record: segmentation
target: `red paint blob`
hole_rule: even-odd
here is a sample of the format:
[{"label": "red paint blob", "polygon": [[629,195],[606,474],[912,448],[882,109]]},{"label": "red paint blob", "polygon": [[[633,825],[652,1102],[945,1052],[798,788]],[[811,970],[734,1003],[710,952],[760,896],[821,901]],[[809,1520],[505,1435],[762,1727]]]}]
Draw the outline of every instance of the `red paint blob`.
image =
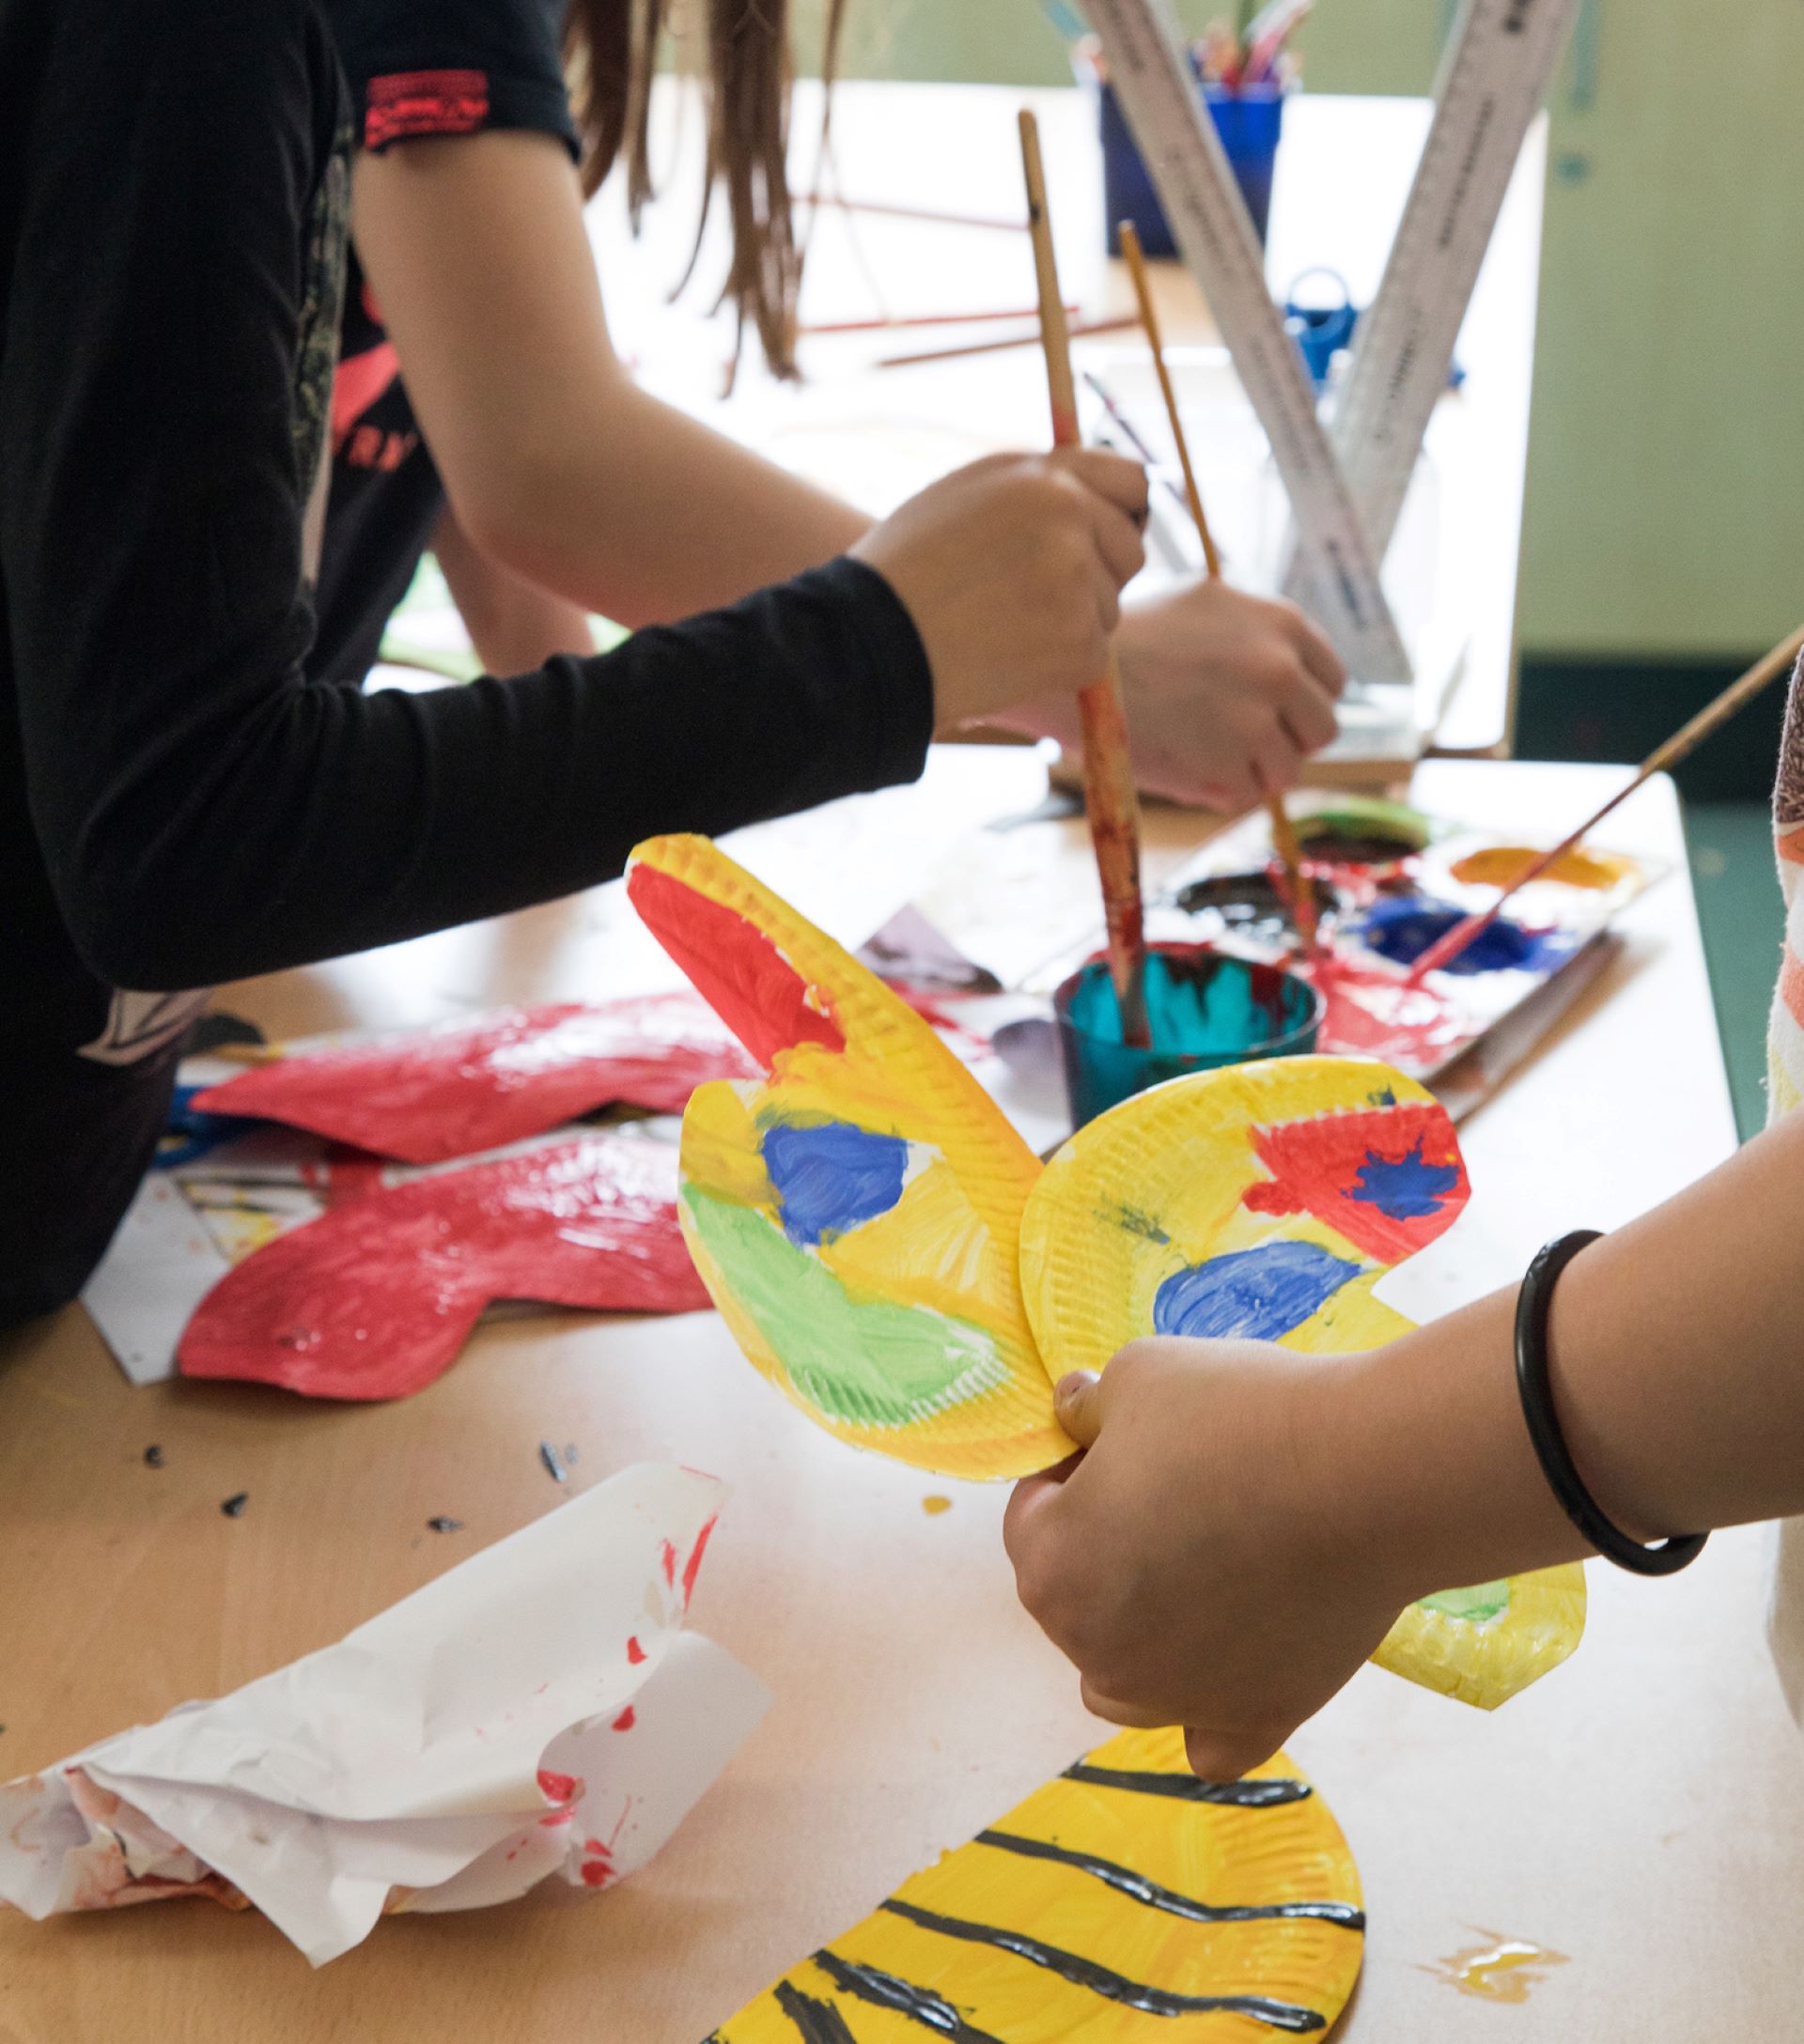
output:
[{"label": "red paint blob", "polygon": [[587,1861],[581,1866],[581,1878],[588,1887],[599,1889],[604,1886],[614,1876],[614,1869],[603,1861]]},{"label": "red paint blob", "polygon": [[572,1775],[541,1769],[537,1773],[537,1783],[542,1792],[552,1803],[568,1805],[577,1799],[582,1785],[580,1779]]},{"label": "red paint blob", "polygon": [[635,1665],[644,1664],[648,1657],[636,1636],[630,1636],[627,1642],[626,1654],[629,1665]]},{"label": "red paint blob", "polygon": [[613,1722],[611,1728],[616,1731],[624,1732],[632,1729],[636,1722],[636,1715],[633,1706],[629,1704]]},{"label": "red paint blob", "polygon": [[[710,1079],[754,1076],[754,1068],[723,1025],[694,994],[685,991],[591,1006],[571,1003],[503,1010],[475,1020],[387,1036],[358,1045],[288,1058],[247,1071],[194,1096],[205,1111],[276,1121],[404,1162],[431,1163],[490,1150],[552,1128],[609,1103],[623,1102],[655,1111],[680,1112],[695,1087]],[[331,1196],[339,1197],[335,1168]]]},{"label": "red paint blob", "polygon": [[768,1069],[777,1051],[808,1042],[837,1052],[845,1049],[845,1038],[832,1017],[809,999],[821,997],[784,956],[775,943],[740,914],[655,867],[640,862],[630,867],[626,883],[630,900],[654,936],[747,1050]]},{"label": "red paint blob", "polygon": [[676,1552],[673,1542],[666,1539],[661,1541],[661,1565],[667,1587],[675,1589],[676,1568]]},{"label": "red paint blob", "polygon": [[708,1543],[718,1522],[717,1514],[710,1517],[701,1528],[683,1572],[682,1586],[684,1602],[686,1608],[691,1600]]},{"label": "red paint blob", "polygon": [[423,1388],[450,1365],[489,1302],[509,1297],[620,1311],[686,1311],[709,1303],[682,1241],[676,1210],[676,1155],[672,1148],[646,1140],[599,1134],[489,1164],[446,1172],[368,1196],[276,1239],[230,1271],[202,1302],[180,1339],[178,1361],[184,1375],[267,1382],[312,1396],[357,1400],[393,1399]]},{"label": "red paint blob", "polygon": [[[1249,1188],[1242,1200],[1248,1210],[1275,1216],[1307,1212],[1379,1262],[1393,1263],[1423,1247],[1447,1230],[1468,1200],[1470,1186],[1451,1120],[1439,1103],[1406,1102],[1358,1112],[1332,1114],[1253,1131],[1253,1150],[1274,1177]],[[1432,1183],[1432,1194],[1399,1195],[1386,1166],[1401,1169],[1411,1187]]]},{"label": "red paint blob", "polygon": [[1289,968],[1317,986],[1327,1004],[1316,1045],[1322,1054],[1373,1056],[1417,1078],[1438,1070],[1481,1033],[1485,1024],[1427,988],[1409,984],[1398,972],[1354,964],[1331,952],[1320,952],[1312,957],[1289,961]]}]

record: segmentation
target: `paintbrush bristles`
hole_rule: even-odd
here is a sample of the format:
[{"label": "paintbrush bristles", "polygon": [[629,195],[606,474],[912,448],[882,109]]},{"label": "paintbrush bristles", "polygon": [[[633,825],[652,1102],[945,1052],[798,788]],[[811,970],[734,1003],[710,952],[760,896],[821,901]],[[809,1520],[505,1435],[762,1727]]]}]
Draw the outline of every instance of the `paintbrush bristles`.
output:
[{"label": "paintbrush bristles", "polygon": [[[1112,649],[1104,675],[1079,692],[1086,813],[1096,856],[1109,937],[1109,956],[1125,1045],[1147,1048],[1151,1040],[1144,999],[1144,940],[1140,851],[1140,813],[1116,662]],[[1036,119],[1030,109],[1020,110],[1019,125],[1041,317],[1041,333],[1055,446],[1079,444],[1081,439],[1067,330],[1051,235]]]},{"label": "paintbrush bristles", "polygon": [[1146,335],[1184,480],[1189,506],[1200,538],[1208,575],[1218,578],[1221,572],[1221,558],[1207,521],[1182,425],[1176,397],[1164,355],[1161,332],[1142,245],[1132,221],[1120,222],[1117,236],[1133,283],[1142,324]]},{"label": "paintbrush bristles", "polygon": [[1804,645],[1804,627],[1800,627],[1779,643],[1648,755],[1632,778],[1572,832],[1524,868],[1486,909],[1462,920],[1422,953],[1407,975],[1411,983],[1444,967],[1495,923],[1511,899],[1578,845],[1595,827],[1656,774],[1679,764],[1750,701],[1793,666]]}]

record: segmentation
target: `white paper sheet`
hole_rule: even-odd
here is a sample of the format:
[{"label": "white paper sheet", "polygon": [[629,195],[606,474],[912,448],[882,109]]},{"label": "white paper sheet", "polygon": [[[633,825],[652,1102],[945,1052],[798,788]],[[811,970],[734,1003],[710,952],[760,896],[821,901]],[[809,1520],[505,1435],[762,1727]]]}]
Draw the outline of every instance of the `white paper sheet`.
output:
[{"label": "white paper sheet", "polygon": [[257,1906],[317,1966],[359,1943],[386,1910],[459,1910],[513,1898],[552,1872],[600,1889],[642,1866],[664,1842],[764,1712],[769,1695],[723,1648],[682,1632],[689,1591],[724,1491],[715,1479],[668,1465],[630,1468],[461,1564],[330,1647],[210,1703],[189,1704],[0,1788],[0,1898],[35,1918],[201,1890]]},{"label": "white paper sheet", "polygon": [[82,1302],[130,1381],[142,1386],[175,1375],[177,1342],[194,1310],[230,1266],[176,1184],[160,1172],[152,1172],[143,1181],[106,1253],[83,1290]]}]

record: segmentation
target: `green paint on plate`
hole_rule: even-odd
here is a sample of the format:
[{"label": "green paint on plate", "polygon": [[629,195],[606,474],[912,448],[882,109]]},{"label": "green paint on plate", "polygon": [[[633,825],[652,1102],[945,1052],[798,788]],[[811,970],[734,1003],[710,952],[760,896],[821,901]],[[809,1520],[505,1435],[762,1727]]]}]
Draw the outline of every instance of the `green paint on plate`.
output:
[{"label": "green paint on plate", "polygon": [[727,1278],[735,1295],[786,1370],[799,1393],[825,1416],[846,1424],[901,1427],[927,1418],[1004,1381],[1007,1371],[991,1337],[980,1327],[924,1307],[853,1295],[818,1258],[790,1244],[777,1225],[761,1211],[715,1197],[690,1184],[681,1194],[705,1247]]},{"label": "green paint on plate", "polygon": [[1501,1580],[1473,1587],[1439,1592],[1420,1601],[1422,1607],[1478,1624],[1488,1623],[1507,1611],[1510,1600],[1508,1581]]}]

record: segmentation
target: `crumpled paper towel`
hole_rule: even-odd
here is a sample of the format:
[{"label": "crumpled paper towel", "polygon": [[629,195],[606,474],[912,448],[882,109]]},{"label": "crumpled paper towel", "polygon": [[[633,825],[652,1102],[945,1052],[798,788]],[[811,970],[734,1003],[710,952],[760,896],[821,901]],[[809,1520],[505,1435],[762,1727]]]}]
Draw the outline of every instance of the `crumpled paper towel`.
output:
[{"label": "crumpled paper towel", "polygon": [[638,1868],[660,1849],[763,1714],[769,1693],[722,1648],[682,1630],[694,1578],[724,1492],[716,1479],[670,1465],[634,1465],[474,1556],[329,1647],[212,1702],[188,1704],[0,1788],[0,1898],[34,1917],[196,1893],[263,1911],[316,1966],[359,1943],[384,1912],[467,1909],[515,1898],[550,1873],[599,1889]]}]

